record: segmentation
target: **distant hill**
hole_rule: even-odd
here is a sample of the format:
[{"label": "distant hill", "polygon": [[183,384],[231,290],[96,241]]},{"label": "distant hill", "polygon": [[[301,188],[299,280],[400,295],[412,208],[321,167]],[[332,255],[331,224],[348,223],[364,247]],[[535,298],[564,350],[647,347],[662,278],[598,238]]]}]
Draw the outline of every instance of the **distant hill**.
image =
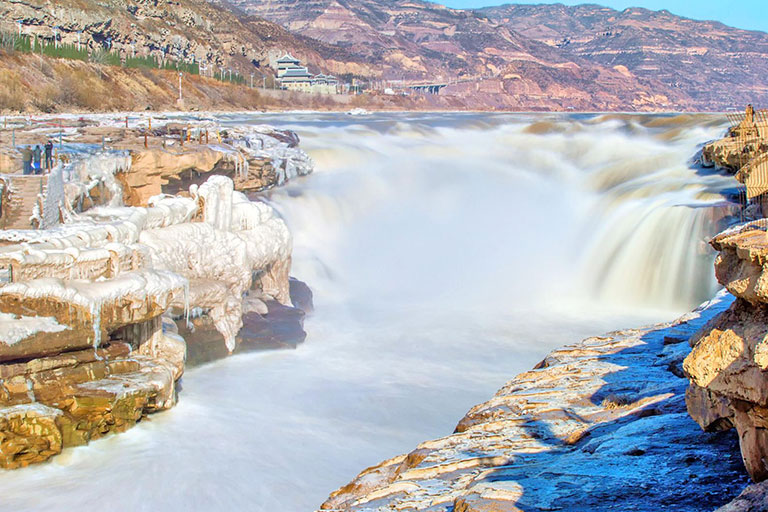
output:
[{"label": "distant hill", "polygon": [[452,9],[419,0],[231,0],[240,9],[278,23],[289,31],[335,45],[376,68],[376,75],[389,79],[414,78],[439,81],[455,77],[489,77],[472,86],[456,86],[455,94],[474,94],[478,104],[504,107],[626,109],[724,109],[752,101],[764,104],[768,101],[768,90],[764,82],[768,65],[768,34],[730,28],[719,23],[688,20],[663,11],[655,12],[642,9],[615,10],[593,5],[567,7],[560,5],[510,5],[473,11]]},{"label": "distant hill", "polygon": [[714,105],[723,108],[754,101],[764,105],[768,99],[768,33],[736,29],[715,21],[700,21],[676,16],[665,10],[660,11],[632,8],[621,11],[594,5],[566,6],[558,4],[543,5],[509,5],[484,9],[478,12],[501,26],[513,29],[528,38],[558,49],[563,58],[582,59],[604,66],[625,66],[634,76],[656,80],[689,96],[696,105]]},{"label": "distant hill", "polygon": [[28,33],[50,38],[54,26],[64,42],[73,43],[79,37],[93,48],[110,44],[125,54],[138,52],[206,62],[250,74],[273,76],[274,70],[269,67],[279,53],[290,52],[309,65],[311,72],[331,73],[349,79],[355,77],[380,84],[390,81],[448,84],[437,97],[424,100],[436,108],[539,110],[722,110],[750,103],[768,105],[768,34],[734,29],[719,23],[689,20],[665,12],[640,9],[615,10],[593,5],[570,7],[559,5],[512,5],[473,10],[460,10],[418,0],[0,0],[0,31],[16,31],[19,19]]}]

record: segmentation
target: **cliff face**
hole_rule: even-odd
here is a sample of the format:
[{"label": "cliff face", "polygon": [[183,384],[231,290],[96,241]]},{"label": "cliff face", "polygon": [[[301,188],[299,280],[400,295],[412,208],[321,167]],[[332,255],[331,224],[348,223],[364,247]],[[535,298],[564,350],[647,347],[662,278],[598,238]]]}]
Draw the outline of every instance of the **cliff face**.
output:
[{"label": "cliff face", "polygon": [[321,508],[329,510],[513,511],[518,510],[650,510],[709,511],[733,498],[745,484],[742,465],[732,453],[736,440],[729,433],[703,433],[686,414],[684,397],[687,384],[680,365],[689,350],[687,339],[710,319],[730,305],[730,299],[721,294],[710,304],[672,323],[644,329],[616,332],[552,351],[536,368],[511,380],[490,400],[471,409],[450,436],[423,443],[408,454],[393,458],[362,472],[357,478],[331,495]]},{"label": "cliff face", "polygon": [[750,475],[756,482],[768,479],[768,281],[764,267],[768,253],[768,240],[765,229],[765,222],[761,221],[717,236],[711,243],[720,253],[716,262],[716,274],[718,279],[737,299],[728,310],[714,319],[691,341],[693,349],[685,361],[684,368],[691,381],[686,399],[690,415],[706,430],[719,430],[735,427],[739,434],[742,457]]}]

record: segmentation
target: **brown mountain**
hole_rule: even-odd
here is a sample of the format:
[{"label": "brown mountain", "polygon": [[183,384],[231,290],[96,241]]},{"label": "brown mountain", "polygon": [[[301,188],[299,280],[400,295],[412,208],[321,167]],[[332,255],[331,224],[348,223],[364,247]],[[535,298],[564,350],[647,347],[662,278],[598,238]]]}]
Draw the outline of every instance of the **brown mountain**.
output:
[{"label": "brown mountain", "polygon": [[429,83],[450,84],[437,96],[422,99],[427,108],[540,110],[720,110],[750,102],[766,104],[768,91],[760,80],[768,70],[768,34],[738,30],[717,23],[688,20],[664,12],[630,9],[621,12],[596,6],[565,7],[560,5],[504,6],[473,11],[452,9],[418,0],[0,0],[0,30],[15,31],[19,20],[27,33],[51,38],[55,26],[63,42],[82,41],[95,49],[108,43],[126,55],[159,55],[192,60],[249,73],[272,75],[275,58],[287,50],[306,62],[312,71],[366,79],[378,85]]},{"label": "brown mountain", "polygon": [[475,78],[474,82],[445,89],[445,93],[462,95],[469,104],[524,108],[722,109],[749,101],[765,103],[768,91],[760,82],[768,64],[768,34],[730,28],[718,23],[689,20],[666,12],[629,9],[621,12],[597,6],[527,5],[504,6],[476,11],[457,10],[418,0],[232,0],[243,11],[269,19],[296,33],[340,47],[374,67],[376,76],[387,79],[400,78],[440,82],[455,78]]},{"label": "brown mountain", "polygon": [[595,5],[563,6],[555,5],[510,5],[482,9],[480,13],[499,25],[512,29],[529,38],[557,49],[562,57],[569,59],[582,59],[605,66],[622,66],[638,77],[657,80],[667,86],[681,91],[699,105],[713,105],[722,108],[754,101],[764,105],[768,99],[768,33],[736,29],[715,21],[700,21],[676,16],[665,10],[657,11],[635,8],[619,11]]}]

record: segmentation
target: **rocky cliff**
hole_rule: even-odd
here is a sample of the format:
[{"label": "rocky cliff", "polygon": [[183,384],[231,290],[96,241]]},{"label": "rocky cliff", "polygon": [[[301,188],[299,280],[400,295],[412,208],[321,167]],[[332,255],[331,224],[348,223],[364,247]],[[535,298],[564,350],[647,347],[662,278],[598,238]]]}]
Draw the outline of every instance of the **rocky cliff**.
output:
[{"label": "rocky cliff", "polygon": [[96,50],[109,48],[126,56],[150,56],[163,59],[193,61],[251,72],[256,68],[269,65],[271,52],[290,50],[310,60],[333,59],[338,53],[342,62],[353,60],[334,47],[294,35],[272,22],[234,10],[224,3],[214,5],[204,0],[160,0],[156,1],[130,0],[85,1],[79,0],[35,0],[15,1],[1,0],[0,5],[0,30],[12,33],[19,31],[17,23],[21,21],[23,33],[52,40],[55,35],[61,43],[78,44]]},{"label": "rocky cliff", "polygon": [[686,400],[690,414],[705,430],[712,431],[735,427],[739,434],[742,457],[750,475],[756,482],[768,479],[768,342],[768,289],[764,267],[768,253],[768,240],[765,220],[722,233],[712,240],[712,245],[719,253],[716,262],[716,273],[718,280],[737,299],[729,309],[712,320],[691,342],[693,349],[685,361],[684,368],[691,381]]}]

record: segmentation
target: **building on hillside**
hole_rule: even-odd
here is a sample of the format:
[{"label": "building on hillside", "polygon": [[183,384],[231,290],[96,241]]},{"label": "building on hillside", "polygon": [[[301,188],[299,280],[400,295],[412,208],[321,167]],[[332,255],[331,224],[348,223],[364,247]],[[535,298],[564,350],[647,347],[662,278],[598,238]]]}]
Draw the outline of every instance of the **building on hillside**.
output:
[{"label": "building on hillside", "polygon": [[276,61],[277,71],[277,75],[279,79],[287,70],[295,68],[300,68],[300,60],[295,58],[291,54],[287,54],[280,58]]},{"label": "building on hillside", "polygon": [[312,75],[306,66],[302,66],[300,61],[288,53],[276,61],[277,71],[277,79],[281,89],[305,92],[319,94],[338,94],[339,90],[339,82],[337,78],[333,76],[324,74]]}]

